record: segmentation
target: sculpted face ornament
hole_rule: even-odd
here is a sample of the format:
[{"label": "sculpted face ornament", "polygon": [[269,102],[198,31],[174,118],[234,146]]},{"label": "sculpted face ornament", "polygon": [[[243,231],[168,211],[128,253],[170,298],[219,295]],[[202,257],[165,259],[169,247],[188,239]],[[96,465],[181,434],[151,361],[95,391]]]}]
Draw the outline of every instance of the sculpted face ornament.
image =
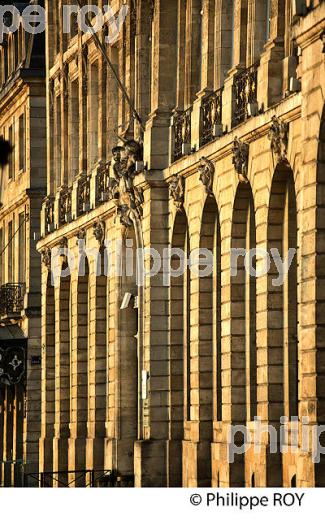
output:
[{"label": "sculpted face ornament", "polygon": [[84,229],[80,229],[77,234],[76,237],[77,238],[76,243],[79,247],[81,246],[82,248],[82,244],[85,244],[86,240],[86,230]]},{"label": "sculpted face ornament", "polygon": [[239,182],[247,183],[249,182],[247,177],[248,171],[249,149],[249,145],[235,137],[232,150],[233,154],[233,163],[236,173],[238,174]]},{"label": "sculpted face ornament", "polygon": [[198,170],[200,174],[200,180],[205,187],[207,195],[211,195],[213,194],[212,187],[213,189],[213,184],[215,168],[214,164],[208,159],[204,157],[202,157],[199,164]]},{"label": "sculpted face ornament", "polygon": [[132,226],[132,215],[136,218],[141,219],[143,215],[143,209],[144,197],[142,188],[134,186],[134,180],[137,174],[136,167],[137,161],[141,161],[143,153],[141,144],[134,140],[126,140],[124,146],[118,146],[112,149],[113,161],[113,176],[110,180],[109,185],[109,198],[114,201],[117,207],[117,214],[119,215],[121,223],[126,227]]},{"label": "sculpted face ornament", "polygon": [[275,114],[272,118],[272,123],[268,135],[268,137],[271,143],[271,149],[274,154],[276,158],[278,163],[283,162],[287,162],[288,132],[289,134],[289,124],[280,120]]},{"label": "sculpted face ornament", "polygon": [[46,267],[49,271],[51,267],[51,249],[47,247],[41,251],[41,254],[42,262]]},{"label": "sculpted face ornament", "polygon": [[175,207],[176,205],[177,212],[181,212],[183,210],[184,200],[184,181],[183,177],[177,175],[173,175],[170,180],[169,183],[169,193],[171,197],[174,201]]}]

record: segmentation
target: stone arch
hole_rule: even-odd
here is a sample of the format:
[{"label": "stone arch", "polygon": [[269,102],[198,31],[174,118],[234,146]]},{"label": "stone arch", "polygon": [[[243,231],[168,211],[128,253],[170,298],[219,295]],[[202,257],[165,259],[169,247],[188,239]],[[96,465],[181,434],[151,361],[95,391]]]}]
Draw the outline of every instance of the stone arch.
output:
[{"label": "stone arch", "polygon": [[[76,303],[76,310],[72,308],[72,332],[71,365],[71,433],[72,441],[70,445],[69,456],[69,470],[84,470],[86,463],[86,447],[88,412],[89,405],[88,401],[89,397],[88,385],[89,385],[88,375],[89,363],[89,264],[86,255],[80,258],[78,269],[78,276],[76,282],[76,296],[74,300]],[[76,485],[80,486],[84,485],[83,479],[76,481]]]},{"label": "stone arch", "polygon": [[[184,437],[184,423],[186,419],[190,420],[190,328],[189,313],[190,309],[189,298],[189,270],[182,267],[179,254],[171,254],[171,271],[181,270],[179,276],[172,276],[170,282],[170,352],[169,356],[170,392],[169,406],[170,426],[170,436],[172,452],[170,454],[171,462],[169,472],[169,486],[182,486],[182,441]],[[171,242],[172,248],[184,253],[186,259],[189,249],[189,235],[187,218],[185,212],[177,213],[175,218]]]},{"label": "stone arch", "polygon": [[241,183],[238,187],[235,198],[233,212],[231,246],[232,254],[231,293],[232,375],[232,421],[243,424],[254,419],[256,412],[257,399],[256,382],[256,278],[255,273],[256,265],[254,251],[256,247],[256,233],[255,214],[253,196],[250,184]]},{"label": "stone arch", "polygon": [[41,405],[42,413],[42,441],[39,448],[43,450],[43,463],[42,470],[46,472],[53,471],[53,443],[55,415],[55,323],[55,299],[54,288],[52,281],[51,273],[48,273],[46,287],[46,311],[43,322],[45,342],[42,359],[42,401]]},{"label": "stone arch", "polygon": [[71,418],[70,399],[71,380],[70,379],[70,362],[71,364],[70,353],[71,344],[70,342],[71,318],[70,314],[71,310],[71,278],[67,263],[64,262],[62,266],[59,290],[57,319],[57,332],[55,360],[55,370],[56,374],[55,379],[55,391],[56,395],[55,412],[55,434],[57,447],[54,468],[55,471],[66,471],[68,468],[68,440],[70,436],[70,422]]},{"label": "stone arch", "polygon": [[[200,430],[200,442],[204,444],[198,453],[198,467],[197,471],[198,485],[211,486],[211,443],[213,439],[213,420],[221,421],[222,417],[221,374],[221,247],[219,213],[215,198],[211,195],[206,201],[203,209],[200,239],[200,247],[202,254],[205,249],[212,255],[213,261],[206,275],[200,274],[199,283],[199,408]],[[208,266],[204,265],[203,270]]]},{"label": "stone arch", "polygon": [[139,437],[139,394],[138,390],[139,380],[139,326],[138,303],[137,270],[137,246],[136,231],[133,225],[126,230],[122,244],[121,259],[121,274],[119,284],[119,360],[119,402],[120,410],[119,433],[120,445],[122,450],[118,470],[125,474],[134,474],[133,459],[134,443]]},{"label": "stone arch", "polygon": [[[257,364],[256,341],[256,258],[255,254],[256,242],[256,235],[255,212],[252,190],[249,183],[239,183],[235,197],[232,220],[231,247],[231,277],[230,281],[231,301],[231,359],[230,363],[231,369],[231,423],[245,426],[256,417],[257,401]],[[230,469],[230,486],[245,486],[245,455],[238,455]]]},{"label": "stone arch", "polygon": [[297,208],[293,172],[288,165],[277,166],[272,183],[269,207],[267,240],[271,263],[268,279],[268,341],[269,351],[268,355],[269,377],[269,423],[277,423],[282,415],[293,416],[298,416],[298,390],[297,349],[298,345],[297,330],[298,319],[297,314],[297,255],[296,253],[289,270],[288,276],[284,276],[283,285],[278,278],[279,274],[273,258],[271,249],[278,251],[282,259],[287,257],[289,248],[297,251]]},{"label": "stone arch", "polygon": [[107,267],[105,264],[105,253],[104,248],[100,248],[98,261],[98,265],[100,269],[96,274],[95,301],[95,350],[93,354],[94,359],[90,360],[90,365],[89,369],[95,372],[90,376],[94,385],[94,391],[93,395],[89,395],[89,422],[93,422],[94,425],[93,434],[95,441],[93,449],[93,467],[100,469],[104,468],[104,440],[106,431],[105,427],[106,413],[106,394],[107,372],[107,349],[109,309],[108,302],[108,289]]},{"label": "stone arch", "polygon": [[[271,259],[267,279],[267,296],[268,316],[267,320],[268,372],[268,414],[269,424],[279,429],[281,417],[285,416],[289,418],[298,416],[298,346],[297,259],[297,236],[298,232],[296,195],[293,172],[288,163],[282,163],[277,166],[273,177],[270,195],[267,229],[267,249]],[[281,486],[283,482],[282,475],[282,458],[280,453],[269,456],[267,464],[267,486]],[[288,274],[283,277],[283,282],[279,277],[279,272],[274,259],[274,254],[279,255],[282,260],[288,258],[289,249],[295,252]]]}]

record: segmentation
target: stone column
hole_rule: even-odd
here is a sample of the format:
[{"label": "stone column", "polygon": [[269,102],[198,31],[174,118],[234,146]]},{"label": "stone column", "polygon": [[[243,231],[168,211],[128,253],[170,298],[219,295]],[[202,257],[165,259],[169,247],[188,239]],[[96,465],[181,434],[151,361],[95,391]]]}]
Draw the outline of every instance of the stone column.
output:
[{"label": "stone column", "polygon": [[248,0],[234,0],[234,17],[233,26],[234,30],[233,41],[233,60],[232,67],[245,68],[246,66],[246,59],[247,37]]},{"label": "stone column", "polygon": [[[142,352],[139,368],[146,371],[148,378],[146,396],[142,394],[140,423],[141,423],[140,440],[135,443],[134,457],[135,479],[135,486],[166,486],[167,479],[168,439],[169,431],[168,426],[169,414],[168,409],[169,383],[168,372],[169,368],[168,331],[168,288],[163,282],[162,265],[157,275],[150,277],[146,277],[144,287],[138,289],[141,303],[140,312],[141,323],[139,333],[141,337]],[[143,246],[154,248],[163,259],[163,250],[168,246],[168,199],[166,186],[160,182],[160,176],[150,173],[151,181],[145,192],[144,216],[142,222],[142,228]],[[145,268],[149,272],[151,268],[149,255],[145,257]]]},{"label": "stone column", "polygon": [[214,83],[214,89],[218,89],[222,87],[223,83],[228,71],[232,68],[232,56],[233,24],[233,15],[232,2],[228,0],[215,0],[215,59],[214,68],[215,72]]},{"label": "stone column", "polygon": [[264,110],[281,99],[283,90],[282,88],[283,74],[284,42],[285,6],[285,0],[271,0],[270,7],[270,31],[269,40],[264,48],[265,52],[261,55],[260,63],[258,85],[258,100],[259,106],[264,105]]},{"label": "stone column", "polygon": [[201,32],[202,55],[201,60],[201,90],[205,89],[214,90],[214,50],[215,28],[215,0],[202,0],[202,13]]},{"label": "stone column", "polygon": [[152,71],[151,82],[151,114],[147,122],[144,140],[144,161],[148,163],[148,169],[161,169],[167,166],[169,162],[169,131],[171,112],[174,108],[176,103],[176,76],[177,54],[176,43],[177,45],[177,5],[175,0],[157,0],[155,4],[154,19],[153,17],[152,53],[153,59],[151,67]]},{"label": "stone column", "polygon": [[55,316],[54,287],[51,287],[51,283],[49,271],[46,267],[42,273],[42,286],[44,289],[42,295],[42,361],[41,384],[41,436],[39,444],[40,456],[39,471],[44,472],[53,471],[53,444],[54,430],[55,408]]}]

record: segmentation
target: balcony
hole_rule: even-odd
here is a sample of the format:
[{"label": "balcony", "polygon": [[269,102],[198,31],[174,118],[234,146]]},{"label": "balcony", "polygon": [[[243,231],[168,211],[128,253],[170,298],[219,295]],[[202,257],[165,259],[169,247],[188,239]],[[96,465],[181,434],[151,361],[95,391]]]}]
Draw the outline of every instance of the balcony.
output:
[{"label": "balcony", "polygon": [[223,134],[222,125],[222,93],[223,89],[219,89],[203,98],[201,108],[201,125],[200,142],[200,146],[207,144]]},{"label": "balcony", "polygon": [[258,68],[258,64],[254,64],[254,65],[235,75],[233,87],[233,105],[232,128],[246,121],[251,116],[256,115],[258,111],[257,106],[257,90]]},{"label": "balcony", "polygon": [[72,188],[68,188],[67,186],[63,186],[61,189],[59,201],[59,225],[61,226],[71,221],[72,201]]},{"label": "balcony", "polygon": [[44,203],[45,226],[45,233],[47,234],[51,233],[54,229],[54,209],[55,201],[54,197],[50,196],[49,196],[45,198]]},{"label": "balcony", "polygon": [[82,172],[78,180],[77,191],[77,213],[78,217],[86,213],[90,210],[90,176],[86,172]]},{"label": "balcony", "polygon": [[19,318],[24,307],[25,283],[8,283],[0,286],[0,315],[2,318],[5,317],[11,319]]},{"label": "balcony", "polygon": [[110,163],[106,163],[103,161],[99,166],[97,170],[96,179],[96,207],[107,201],[109,197],[109,181],[110,173],[109,169]]},{"label": "balcony", "polygon": [[176,112],[173,118],[174,139],[173,156],[173,161],[176,161],[185,155],[188,155],[191,151],[191,117],[192,107],[191,107],[185,111],[180,112]]}]

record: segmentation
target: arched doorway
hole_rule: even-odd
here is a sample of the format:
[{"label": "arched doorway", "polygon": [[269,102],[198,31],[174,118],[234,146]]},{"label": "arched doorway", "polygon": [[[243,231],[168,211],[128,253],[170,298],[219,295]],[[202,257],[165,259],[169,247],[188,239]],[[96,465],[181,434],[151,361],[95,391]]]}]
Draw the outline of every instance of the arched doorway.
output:
[{"label": "arched doorway", "polygon": [[169,414],[170,418],[170,445],[168,479],[168,486],[173,487],[182,486],[182,442],[184,438],[184,420],[190,420],[190,276],[189,269],[183,267],[189,253],[189,240],[188,227],[186,215],[182,212],[177,214],[175,219],[171,245],[173,250],[171,258],[170,305],[170,350],[169,359],[170,366],[169,370],[170,378]]},{"label": "arched doorway", "polygon": [[140,397],[139,378],[138,333],[139,329],[138,306],[137,267],[137,245],[134,227],[130,227],[126,231],[122,245],[120,286],[119,291],[120,296],[119,303],[119,386],[119,407],[120,411],[119,432],[119,444],[121,452],[119,458],[119,471],[125,475],[134,475],[134,444],[139,435],[139,401]]},{"label": "arched doorway", "polygon": [[68,442],[70,435],[70,341],[71,319],[70,315],[71,309],[71,278],[69,268],[65,261],[62,266],[58,298],[58,308],[56,326],[55,361],[55,392],[56,396],[55,403],[55,431],[54,458],[53,471],[68,471]]},{"label": "arched doorway", "polygon": [[[290,421],[298,415],[298,324],[297,301],[297,213],[296,198],[293,173],[288,163],[281,163],[275,171],[271,188],[268,217],[267,240],[267,247],[270,259],[270,266],[268,274],[267,291],[268,317],[267,321],[268,339],[267,343],[268,347],[268,416],[269,424],[275,427],[279,433],[280,424],[284,417]],[[282,458],[279,445],[276,454],[269,454],[267,462],[267,486],[283,486],[282,463]],[[276,259],[291,262],[288,273],[279,273],[279,263]]]},{"label": "arched doorway", "polygon": [[202,265],[199,281],[199,407],[200,429],[200,442],[202,446],[197,455],[197,477],[199,486],[211,486],[211,443],[213,439],[213,421],[222,421],[221,368],[221,246],[219,216],[216,202],[214,196],[209,196],[206,201],[203,211],[200,238],[200,248],[202,255],[210,254],[213,259],[212,265],[207,269],[207,265]]},{"label": "arched doorway", "polygon": [[42,429],[40,447],[42,454],[41,460],[43,461],[41,471],[49,472],[53,471],[53,443],[54,433],[55,411],[55,303],[54,288],[52,281],[51,273],[48,272],[46,288],[46,311],[43,323],[45,335],[45,347],[42,358],[42,399],[41,403],[42,417]]},{"label": "arched doorway", "polygon": [[[257,397],[256,323],[256,230],[254,205],[252,191],[249,183],[240,183],[235,197],[232,222],[231,249],[231,419],[233,424],[245,426],[256,417]],[[236,456],[233,464],[230,468],[230,486],[245,486],[245,460],[244,453]]]}]

